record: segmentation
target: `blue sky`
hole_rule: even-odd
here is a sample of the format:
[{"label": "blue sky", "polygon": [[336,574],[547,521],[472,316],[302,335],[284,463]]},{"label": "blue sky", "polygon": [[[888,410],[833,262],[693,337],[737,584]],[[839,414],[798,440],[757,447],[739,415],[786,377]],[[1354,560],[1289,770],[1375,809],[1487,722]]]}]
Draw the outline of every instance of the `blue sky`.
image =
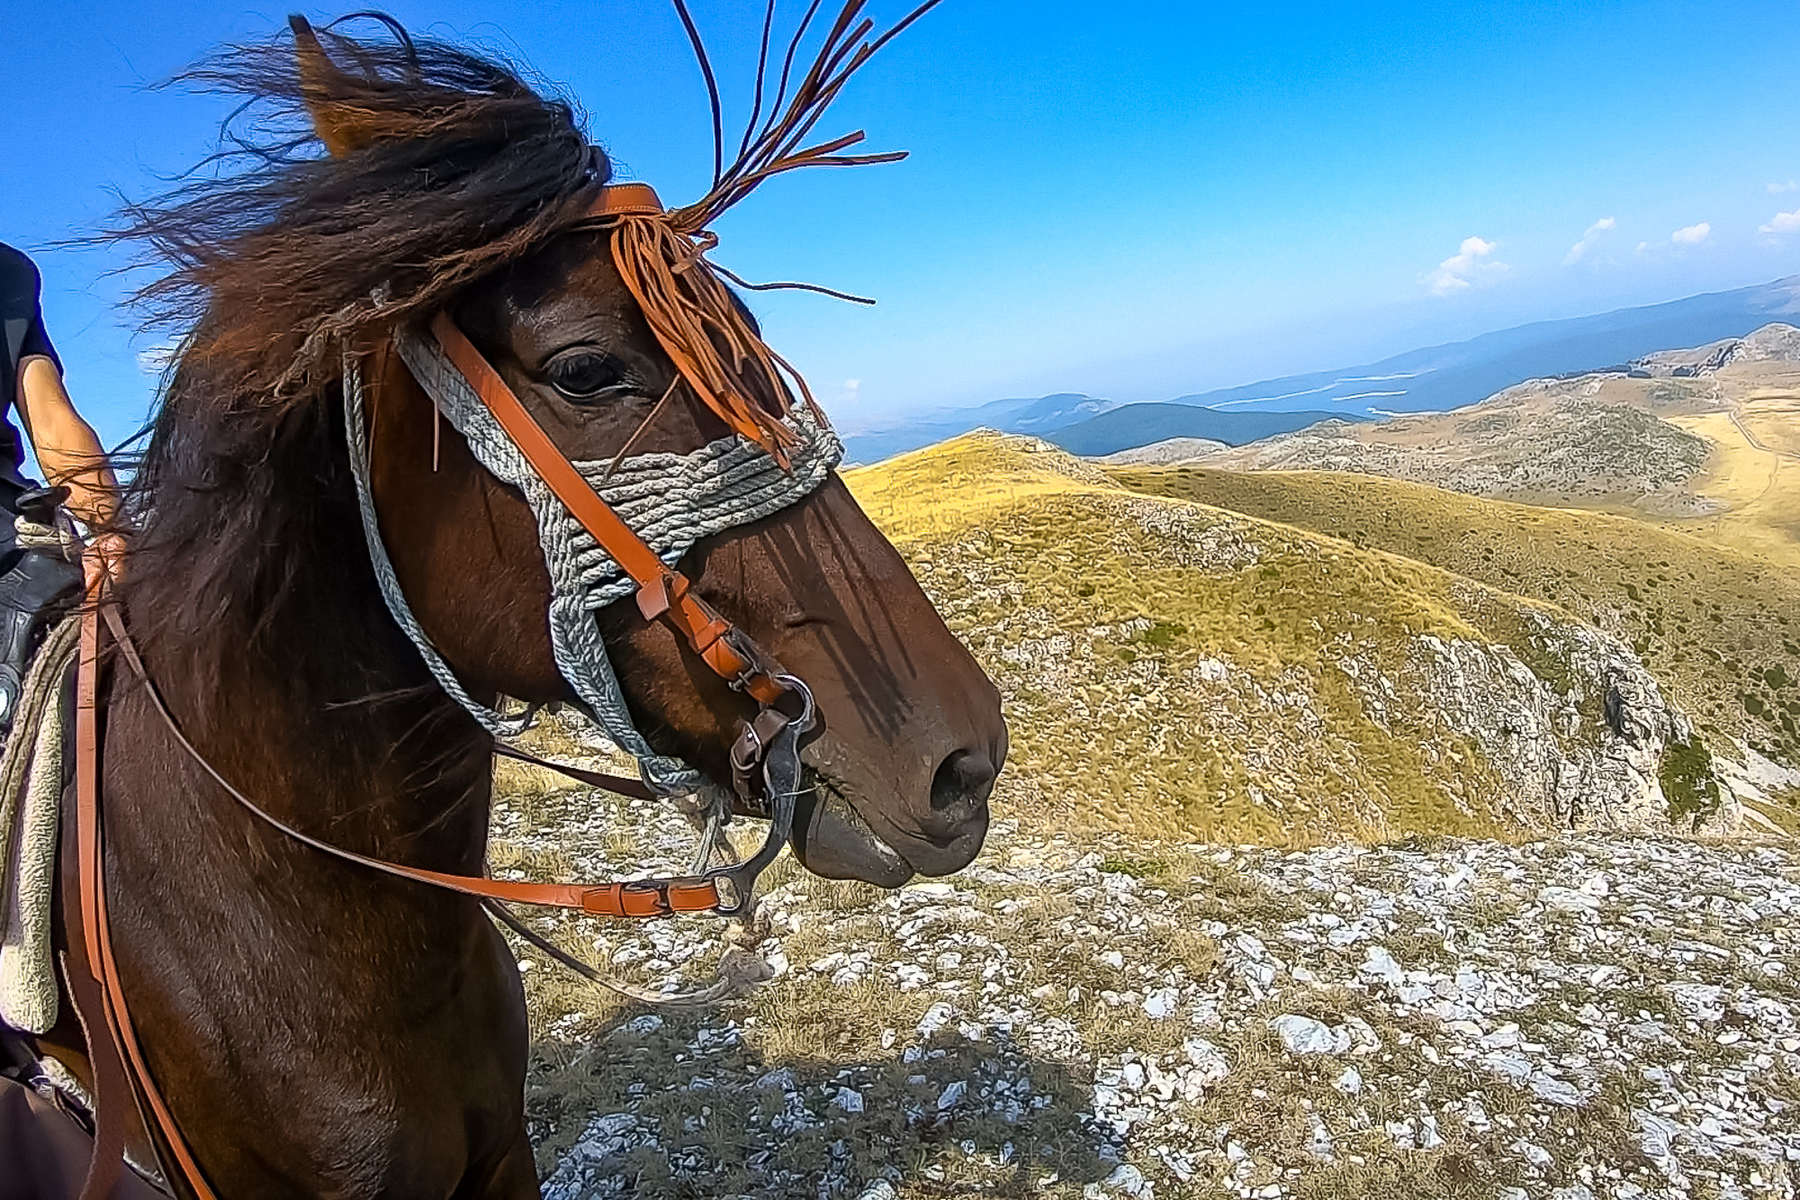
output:
[{"label": "blue sky", "polygon": [[[1792,118],[1800,29],[1792,4],[1671,4],[1222,6],[950,0],[868,67],[822,130],[867,128],[872,147],[911,149],[907,163],[777,180],[721,222],[718,259],[750,278],[808,279],[879,297],[873,311],[808,296],[757,298],[769,337],[849,428],[905,410],[1070,389],[1135,401],[1353,362],[1531,320],[1647,303],[1800,272],[1800,127]],[[144,197],[211,148],[226,101],[146,88],[218,44],[279,31],[287,7],[70,0],[10,26],[0,96],[9,150],[0,188],[0,237],[41,253],[48,316],[79,401],[115,439],[135,427],[155,383],[138,358],[154,341],[133,333],[111,252],[44,249],[103,221],[118,191]],[[705,99],[676,21],[664,0],[487,4],[399,2],[391,10],[414,30],[478,42],[524,61],[578,102],[625,175],[653,182],[671,203],[702,191],[711,162]],[[761,7],[744,0],[696,0],[730,98],[746,100]],[[905,0],[874,0],[876,17],[899,16]]]}]

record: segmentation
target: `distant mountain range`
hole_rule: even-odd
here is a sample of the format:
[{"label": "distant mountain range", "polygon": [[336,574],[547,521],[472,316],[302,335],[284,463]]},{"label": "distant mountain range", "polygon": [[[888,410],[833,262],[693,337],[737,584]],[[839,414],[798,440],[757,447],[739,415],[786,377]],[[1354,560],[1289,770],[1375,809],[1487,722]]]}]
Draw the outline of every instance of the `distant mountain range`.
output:
[{"label": "distant mountain range", "polygon": [[1041,436],[1117,407],[1117,402],[1074,393],[1059,393],[1031,399],[1003,399],[965,410],[950,410],[922,415],[887,429],[848,435],[844,439],[848,464],[869,464],[983,427]]},{"label": "distant mountain range", "polygon": [[[1455,343],[1412,351],[1370,364],[1288,377],[1180,397],[1165,403],[1121,405],[1111,400],[1066,393],[1031,399],[1005,399],[969,409],[941,411],[845,439],[848,462],[873,462],[980,427],[1038,435],[1078,454],[1105,454],[1173,437],[1200,437],[1238,445],[1329,417],[1363,421],[1401,413],[1447,410],[1466,406],[1526,379],[1564,375],[1623,365],[1670,346],[1693,346],[1743,336],[1768,323],[1800,316],[1800,275],[1765,284],[1591,316],[1533,323]],[[1251,414],[1279,419],[1270,424],[1238,419]]]},{"label": "distant mountain range", "polygon": [[1230,409],[1328,409],[1341,418],[1366,418],[1398,413],[1449,410],[1471,404],[1526,379],[1553,377],[1620,366],[1658,351],[1741,337],[1768,323],[1800,315],[1800,275],[1764,284],[1590,316],[1534,323],[1483,335],[1466,341],[1412,351],[1363,366],[1289,377],[1176,398],[1175,403]]}]

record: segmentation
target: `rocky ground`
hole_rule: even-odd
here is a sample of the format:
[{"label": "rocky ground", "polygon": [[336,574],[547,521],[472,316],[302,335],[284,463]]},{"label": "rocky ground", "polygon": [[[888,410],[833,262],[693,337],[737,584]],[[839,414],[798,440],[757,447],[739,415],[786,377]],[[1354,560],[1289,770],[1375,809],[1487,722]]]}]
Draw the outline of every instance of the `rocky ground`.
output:
[{"label": "rocky ground", "polygon": [[1726,338],[1697,348],[1652,353],[1634,362],[1632,366],[1655,376],[1706,376],[1739,362],[1800,362],[1800,328],[1784,323],[1770,323],[1741,338]]},{"label": "rocky ground", "polygon": [[[979,863],[958,876],[889,893],[816,879],[784,862],[751,938],[773,977],[740,999],[699,1011],[654,1010],[572,985],[532,952],[519,955],[536,1031],[528,1103],[548,1197],[820,1196],[1343,1197],[1370,1195],[1593,1198],[1794,1196],[1800,1188],[1800,856],[1778,844],[1577,836],[1520,844],[1442,839],[1293,851],[1058,837],[999,822]],[[687,838],[667,813],[578,791],[533,795],[497,817],[497,866],[601,873],[679,863]],[[717,958],[719,928],[698,922],[636,927],[547,920],[561,941],[652,987],[706,978]]]},{"label": "rocky ground", "polygon": [[1706,511],[1686,490],[1706,467],[1708,443],[1632,403],[1640,382],[1604,373],[1573,381],[1539,380],[1508,389],[1475,406],[1448,413],[1407,416],[1375,425],[1333,421],[1197,459],[1201,465],[1242,470],[1332,470],[1386,476],[1478,496],[1533,499],[1555,497],[1576,501],[1619,496],[1671,516]]}]

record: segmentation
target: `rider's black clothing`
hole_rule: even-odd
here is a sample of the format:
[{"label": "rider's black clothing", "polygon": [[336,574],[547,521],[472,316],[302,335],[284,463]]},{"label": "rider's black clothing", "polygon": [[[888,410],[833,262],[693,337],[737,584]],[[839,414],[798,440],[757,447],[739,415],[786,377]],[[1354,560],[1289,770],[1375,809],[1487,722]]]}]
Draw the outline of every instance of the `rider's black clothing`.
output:
[{"label": "rider's black clothing", "polygon": [[22,495],[39,522],[50,516],[57,499],[47,496],[22,475],[24,443],[11,419],[17,403],[21,362],[29,356],[44,355],[62,369],[41,318],[39,273],[29,257],[0,242],[0,733],[10,727],[28,660],[48,628],[68,606],[81,587],[81,570],[58,555],[41,550],[22,550],[17,543],[14,521]]},{"label": "rider's black clothing", "polygon": [[40,302],[40,276],[30,257],[0,241],[0,483],[6,491],[16,492],[32,485],[22,477],[23,444],[12,415],[19,398],[17,392],[20,365],[27,356],[45,355],[61,369],[61,364],[43,324]]}]

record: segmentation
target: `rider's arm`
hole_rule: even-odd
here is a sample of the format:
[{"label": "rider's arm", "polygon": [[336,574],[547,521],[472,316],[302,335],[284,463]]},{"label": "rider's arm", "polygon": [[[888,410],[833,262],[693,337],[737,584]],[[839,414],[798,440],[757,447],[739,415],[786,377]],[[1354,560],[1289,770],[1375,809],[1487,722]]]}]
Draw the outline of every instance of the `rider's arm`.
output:
[{"label": "rider's arm", "polygon": [[17,409],[49,485],[70,488],[69,510],[92,529],[110,527],[117,510],[117,483],[95,430],[77,412],[69,396],[55,360],[45,354],[27,354],[20,362]]}]

